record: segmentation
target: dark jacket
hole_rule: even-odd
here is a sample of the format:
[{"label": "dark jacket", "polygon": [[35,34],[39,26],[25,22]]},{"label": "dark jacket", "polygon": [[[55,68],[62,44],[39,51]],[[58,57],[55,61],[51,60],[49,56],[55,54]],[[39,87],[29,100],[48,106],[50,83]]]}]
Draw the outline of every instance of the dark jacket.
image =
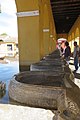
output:
[{"label": "dark jacket", "polygon": [[69,46],[65,49],[64,58],[67,58],[71,56],[71,50]]}]

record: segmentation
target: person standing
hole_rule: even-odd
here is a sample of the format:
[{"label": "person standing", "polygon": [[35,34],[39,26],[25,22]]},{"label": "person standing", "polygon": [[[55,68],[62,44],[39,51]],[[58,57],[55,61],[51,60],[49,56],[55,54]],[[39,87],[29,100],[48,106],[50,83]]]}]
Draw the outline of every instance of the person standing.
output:
[{"label": "person standing", "polygon": [[69,45],[68,41],[65,42],[65,46],[64,59],[66,60],[67,64],[68,66],[69,64],[71,53],[71,49]]},{"label": "person standing", "polygon": [[74,48],[73,55],[74,61],[75,71],[74,69],[75,73],[78,69],[78,60],[79,50],[79,46],[78,46],[76,41],[74,41]]}]

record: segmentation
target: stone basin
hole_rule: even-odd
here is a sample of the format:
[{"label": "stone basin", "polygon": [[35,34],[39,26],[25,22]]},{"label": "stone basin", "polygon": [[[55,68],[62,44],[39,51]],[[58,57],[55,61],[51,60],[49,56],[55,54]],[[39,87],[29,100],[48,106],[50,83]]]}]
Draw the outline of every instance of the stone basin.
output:
[{"label": "stone basin", "polygon": [[50,61],[42,60],[44,61],[40,61],[39,64],[44,65],[51,65],[58,66],[62,67],[63,63],[61,62],[54,61]]},{"label": "stone basin", "polygon": [[61,63],[65,65],[66,63],[66,61],[60,58],[52,58],[48,57],[44,57],[39,61],[44,61],[49,62],[47,61],[54,62],[56,64],[63,62]]},{"label": "stone basin", "polygon": [[59,64],[66,65],[66,61],[64,60],[58,59],[60,60],[54,59],[41,59],[40,62],[47,62],[53,64]]},{"label": "stone basin", "polygon": [[[43,74],[40,74],[40,73],[38,74],[38,72],[36,72],[36,75],[35,72],[33,74],[31,73],[31,74],[29,73],[27,74],[26,72],[25,74],[24,73],[19,75],[19,74],[15,78],[18,82],[25,83],[25,84],[42,85],[43,86],[45,85],[45,86],[56,86],[56,87],[60,87],[64,85],[64,83],[63,84],[62,77],[60,75],[57,75],[58,74],[54,75],[54,72],[53,75],[51,76],[51,74],[50,75],[48,74],[48,75],[45,75],[44,73]],[[34,79],[36,77],[36,79]],[[33,79],[32,79],[33,78]],[[59,79],[60,78],[60,79]]]},{"label": "stone basin", "polygon": [[25,71],[27,72],[23,72],[15,75],[10,82],[9,87],[9,94],[10,98],[11,98],[16,101],[24,104],[30,106],[39,107],[43,108],[57,110],[55,109],[62,111],[63,111],[64,108],[65,110],[66,103],[65,105],[65,100],[66,94],[64,80],[63,76],[59,75],[52,75],[52,77],[50,73],[50,75],[45,72],[45,74],[42,73],[44,72],[39,73],[41,72],[37,72]]},{"label": "stone basin", "polygon": [[61,58],[61,56],[57,54],[53,54],[45,56],[47,58]]},{"label": "stone basin", "polygon": [[60,62],[64,62],[64,60],[60,58],[54,58],[44,57],[40,60],[51,61],[56,62],[56,61]]},{"label": "stone basin", "polygon": [[58,67],[62,67],[63,64],[62,63],[52,62],[46,61],[48,62],[45,61],[41,61],[43,62],[34,63],[34,65],[43,66],[47,66]]},{"label": "stone basin", "polygon": [[42,63],[35,63],[30,65],[30,71],[55,71],[59,72],[60,71],[64,71],[64,66],[63,68],[60,64],[60,66],[56,64],[52,65],[53,64],[49,64],[45,62],[44,64]]},{"label": "stone basin", "polygon": [[46,57],[46,56],[41,59],[43,60],[50,60],[57,61],[61,61],[61,58],[57,58],[53,57],[55,58],[50,57]]},{"label": "stone basin", "polygon": [[6,90],[2,91],[0,91],[0,99],[4,97],[6,93]]}]

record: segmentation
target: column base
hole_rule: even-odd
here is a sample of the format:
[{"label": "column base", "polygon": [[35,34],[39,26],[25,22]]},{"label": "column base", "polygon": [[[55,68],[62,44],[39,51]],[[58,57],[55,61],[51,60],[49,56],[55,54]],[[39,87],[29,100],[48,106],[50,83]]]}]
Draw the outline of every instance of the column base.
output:
[{"label": "column base", "polygon": [[30,65],[19,65],[19,68],[20,72],[26,71],[30,71]]}]

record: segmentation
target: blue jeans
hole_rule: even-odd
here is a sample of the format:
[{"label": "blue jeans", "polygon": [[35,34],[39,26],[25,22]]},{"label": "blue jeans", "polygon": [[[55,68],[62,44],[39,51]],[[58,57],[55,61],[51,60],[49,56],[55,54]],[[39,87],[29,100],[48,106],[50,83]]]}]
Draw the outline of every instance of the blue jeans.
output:
[{"label": "blue jeans", "polygon": [[78,70],[78,57],[76,57],[75,56],[74,61],[75,70]]}]

